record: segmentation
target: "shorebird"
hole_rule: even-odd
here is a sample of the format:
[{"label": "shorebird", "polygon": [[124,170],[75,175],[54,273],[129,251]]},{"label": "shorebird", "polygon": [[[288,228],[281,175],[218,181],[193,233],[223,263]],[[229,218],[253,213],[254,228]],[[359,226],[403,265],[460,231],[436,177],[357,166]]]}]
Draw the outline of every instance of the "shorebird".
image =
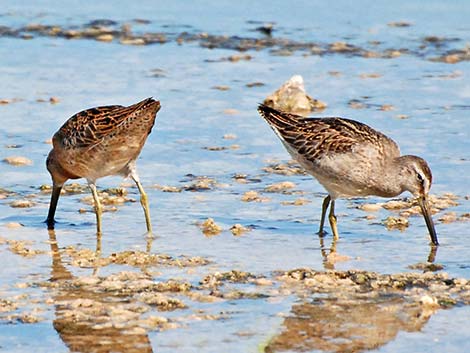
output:
[{"label": "shorebird", "polygon": [[96,179],[112,175],[119,175],[132,178],[136,184],[140,193],[140,199],[145,215],[147,230],[150,234],[152,229],[149,211],[148,198],[140,182],[136,167],[136,160],[154,124],[156,115],[160,108],[160,102],[149,98],[128,107],[117,105],[96,107],[82,111],[72,116],[53,136],[53,147],[47,158],[46,165],[51,176],[53,185],[49,210],[46,222],[49,229],[54,229],[55,222],[54,217],[61,190],[65,182],[69,179],[85,178],[92,192],[97,223],[97,233],[101,234],[102,229],[101,222],[102,207],[98,195],[96,187]]},{"label": "shorebird", "polygon": [[439,245],[427,200],[432,180],[431,170],[424,159],[411,155],[401,155],[398,145],[390,138],[365,124],[349,119],[333,117],[317,118],[308,118],[276,110],[261,103],[258,108],[259,113],[269,124],[292,157],[327,190],[328,196],[323,200],[319,232],[322,236],[327,209],[330,205],[329,221],[334,238],[338,239],[337,220],[335,213],[335,200],[339,198],[374,196],[387,197],[394,197],[408,190],[417,199],[429,232],[432,244]]}]

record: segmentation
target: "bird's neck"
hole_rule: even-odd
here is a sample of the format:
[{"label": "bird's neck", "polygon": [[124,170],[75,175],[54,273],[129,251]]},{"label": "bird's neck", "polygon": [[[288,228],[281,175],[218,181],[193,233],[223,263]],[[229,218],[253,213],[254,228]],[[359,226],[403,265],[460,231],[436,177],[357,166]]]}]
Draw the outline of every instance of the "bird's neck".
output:
[{"label": "bird's neck", "polygon": [[388,161],[384,168],[384,174],[382,177],[384,196],[389,197],[393,197],[397,196],[406,191],[406,186],[407,173],[401,162],[400,157]]}]

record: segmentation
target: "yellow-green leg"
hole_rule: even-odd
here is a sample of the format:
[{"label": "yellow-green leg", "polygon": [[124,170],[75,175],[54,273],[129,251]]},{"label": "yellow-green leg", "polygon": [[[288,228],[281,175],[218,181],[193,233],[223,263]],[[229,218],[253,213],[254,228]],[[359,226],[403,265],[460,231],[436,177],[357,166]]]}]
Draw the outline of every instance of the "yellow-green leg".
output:
[{"label": "yellow-green leg", "polygon": [[136,184],[140,193],[140,202],[144,211],[146,222],[147,229],[148,233],[152,233],[152,228],[149,209],[149,204],[147,195],[136,174],[133,174],[132,177]]},{"label": "yellow-green leg", "polygon": [[325,219],[326,213],[327,210],[331,199],[332,198],[328,195],[323,201],[322,208],[322,212],[321,216],[320,227],[318,233],[321,236],[325,235],[324,234],[324,229],[323,231]]},{"label": "yellow-green leg", "polygon": [[93,275],[96,276],[98,275],[98,271],[100,267],[100,263],[102,244],[102,235],[101,233],[97,233],[96,244],[95,257],[95,261],[94,266]]},{"label": "yellow-green leg", "polygon": [[334,213],[335,202],[333,199],[331,202],[329,216],[329,220],[332,232],[333,232],[334,238],[336,241],[339,237],[339,236],[337,228],[337,219]]},{"label": "yellow-green leg", "polygon": [[100,203],[97,191],[96,186],[93,182],[89,182],[89,186],[92,192],[93,197],[94,201],[94,205],[97,223],[97,234],[101,234],[102,232],[102,225],[101,221],[102,209],[101,203]]}]

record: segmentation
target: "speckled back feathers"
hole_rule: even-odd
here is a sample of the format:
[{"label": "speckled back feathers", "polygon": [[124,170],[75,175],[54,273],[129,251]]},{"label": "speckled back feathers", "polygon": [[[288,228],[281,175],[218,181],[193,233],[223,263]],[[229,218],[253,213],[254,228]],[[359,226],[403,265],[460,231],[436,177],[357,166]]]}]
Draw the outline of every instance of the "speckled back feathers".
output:
[{"label": "speckled back feathers", "polygon": [[365,124],[353,120],[335,117],[315,118],[306,118],[301,116],[278,111],[265,105],[261,104],[258,109],[259,113],[269,124],[284,143],[288,145],[299,154],[312,162],[329,154],[333,154],[354,152],[356,148],[367,145],[378,150],[383,155],[385,148],[388,155],[394,157],[400,154],[398,146],[395,142],[380,132],[373,129]]},{"label": "speckled back feathers", "polygon": [[112,139],[117,137],[121,134],[125,134],[130,138],[136,135],[141,135],[146,137],[151,131],[155,121],[156,114],[160,108],[160,103],[151,98],[149,98],[127,107],[116,105],[96,107],[79,112],[66,121],[62,127],[57,131],[53,138],[54,147],[58,147],[68,149],[90,148],[106,139]]}]

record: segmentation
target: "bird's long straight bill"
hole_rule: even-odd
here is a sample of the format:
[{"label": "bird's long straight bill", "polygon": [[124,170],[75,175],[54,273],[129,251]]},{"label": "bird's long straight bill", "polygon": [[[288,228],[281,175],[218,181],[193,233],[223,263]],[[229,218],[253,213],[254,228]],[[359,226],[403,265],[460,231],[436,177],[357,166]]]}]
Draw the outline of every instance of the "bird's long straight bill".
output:
[{"label": "bird's long straight bill", "polygon": [[51,200],[48,215],[46,221],[49,230],[50,229],[54,229],[54,225],[55,221],[54,218],[58,201],[61,191],[62,187],[57,187],[53,186],[53,188],[51,196]]},{"label": "bird's long straight bill", "polygon": [[431,214],[426,197],[423,196],[418,198],[418,202],[422,211],[430,236],[431,240],[434,245],[439,245],[438,239],[437,236]]}]

